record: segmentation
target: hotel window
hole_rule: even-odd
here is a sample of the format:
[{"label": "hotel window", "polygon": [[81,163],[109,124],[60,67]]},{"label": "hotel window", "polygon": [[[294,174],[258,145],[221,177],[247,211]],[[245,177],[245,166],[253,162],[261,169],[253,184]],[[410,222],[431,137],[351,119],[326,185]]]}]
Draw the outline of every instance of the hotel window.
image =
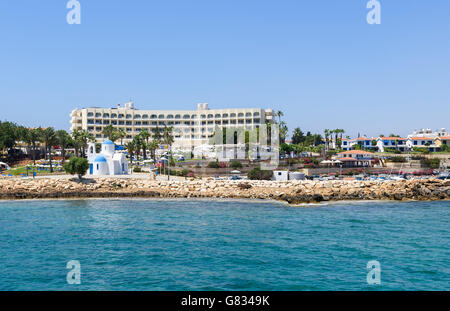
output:
[{"label": "hotel window", "polygon": [[128,132],[131,132],[133,130],[130,128],[126,128],[127,133]]},{"label": "hotel window", "polygon": [[103,118],[109,118],[109,114],[108,113],[104,113],[103,116]]},{"label": "hotel window", "polygon": [[[212,121],[208,121],[208,125],[211,124],[215,123]],[[219,122],[221,121],[217,121],[215,122]]]},{"label": "hotel window", "polygon": [[152,119],[156,119],[157,117],[155,114],[151,115],[150,119],[151,118]]},{"label": "hotel window", "polygon": [[162,114],[161,113],[158,117],[158,119],[164,119],[164,115]]},{"label": "hotel window", "polygon": [[188,122],[184,122],[184,125],[188,125],[189,127],[190,123],[188,120]]},{"label": "hotel window", "polygon": [[109,121],[108,120],[105,120],[104,119],[103,124],[108,125],[109,125]]},{"label": "hotel window", "polygon": [[183,117],[183,119],[190,119],[190,115],[185,114]]},{"label": "hotel window", "polygon": [[238,116],[239,117],[243,117],[245,115],[243,113],[239,113]]},{"label": "hotel window", "polygon": [[142,119],[148,119],[148,115],[146,114],[145,113],[142,117]]},{"label": "hotel window", "polygon": [[92,117],[94,114],[91,112],[90,111],[87,115],[88,117]]},{"label": "hotel window", "polygon": [[254,123],[260,123],[260,119],[254,119]]},{"label": "hotel window", "polygon": [[395,141],[394,140],[390,142],[392,143],[390,144],[395,145]]},{"label": "hotel window", "polygon": [[344,140],[343,145],[347,145],[347,141],[345,141]]},{"label": "hotel window", "polygon": [[259,112],[254,112],[253,115],[255,117],[259,116],[260,115]]},{"label": "hotel window", "polygon": [[225,112],[222,116],[223,118],[227,118],[228,116],[227,112],[226,114]]},{"label": "hotel window", "polygon": [[180,119],[181,117],[180,113],[179,115],[178,113],[176,116],[175,114],[175,119]]},{"label": "hotel window", "polygon": [[251,117],[253,115],[249,112],[248,112],[244,115],[247,117]]},{"label": "hotel window", "polygon": [[142,124],[144,125],[148,125],[148,121],[143,121]]},{"label": "hotel window", "polygon": [[117,118],[117,114],[111,114],[111,118]]},{"label": "hotel window", "polygon": [[169,125],[173,125],[175,123],[173,121],[169,121],[168,124]]},{"label": "hotel window", "polygon": [[238,124],[244,124],[244,120],[238,120]]},{"label": "hotel window", "polygon": [[101,113],[96,113],[95,116],[97,117],[101,117]]},{"label": "hotel window", "polygon": [[132,122],[130,121],[126,121],[126,125],[132,125]]},{"label": "hotel window", "polygon": [[201,123],[202,125],[206,125],[206,121],[202,121]]},{"label": "hotel window", "polygon": [[191,119],[196,119],[197,117],[197,115],[193,115],[192,114]]},{"label": "hotel window", "polygon": [[124,114],[119,114],[118,118],[119,117],[120,118],[124,118]]},{"label": "hotel window", "polygon": [[117,125],[117,121],[114,120],[110,122],[112,123],[110,124]]},{"label": "hotel window", "polygon": [[140,121],[136,121],[135,124],[136,126],[140,126],[141,124],[141,122]]},{"label": "hotel window", "polygon": [[246,123],[249,124],[253,123],[252,122],[252,120],[250,119],[246,119]]},{"label": "hotel window", "polygon": [[231,113],[230,116],[231,118],[235,118],[236,116],[236,114],[235,113]]},{"label": "hotel window", "polygon": [[127,139],[131,139],[133,137],[131,135],[127,135],[126,137]]},{"label": "hotel window", "polygon": [[124,121],[119,121],[119,125],[124,125]]},{"label": "hotel window", "polygon": [[417,145],[417,141],[414,141],[413,144],[416,145]]},{"label": "hotel window", "polygon": [[213,118],[213,115],[212,114],[208,114],[207,118],[209,119]]},{"label": "hotel window", "polygon": [[88,124],[94,124],[94,120],[93,119],[89,119],[88,122]]},{"label": "hotel window", "polygon": [[132,115],[131,114],[127,114],[126,117],[126,119],[132,119]]},{"label": "hotel window", "polygon": [[219,114],[215,114],[215,118],[221,118],[221,115]]},{"label": "hotel window", "polygon": [[[227,125],[229,121],[228,120],[224,120],[223,123],[225,125]],[[218,120],[217,122],[219,122]],[[217,124],[217,123],[216,122],[216,124]]]},{"label": "hotel window", "polygon": [[140,115],[136,115],[135,114],[134,119],[141,119],[141,116]]},{"label": "hotel window", "polygon": [[384,145],[388,145],[389,143],[390,142],[386,140],[384,141],[383,142]]},{"label": "hotel window", "polygon": [[236,124],[236,120],[231,120],[231,122],[230,120],[231,124]]},{"label": "hotel window", "polygon": [[169,114],[168,116],[167,114],[167,119],[173,119],[174,118],[173,115]]},{"label": "hotel window", "polygon": [[100,134],[96,134],[96,138],[101,138],[103,136]]}]

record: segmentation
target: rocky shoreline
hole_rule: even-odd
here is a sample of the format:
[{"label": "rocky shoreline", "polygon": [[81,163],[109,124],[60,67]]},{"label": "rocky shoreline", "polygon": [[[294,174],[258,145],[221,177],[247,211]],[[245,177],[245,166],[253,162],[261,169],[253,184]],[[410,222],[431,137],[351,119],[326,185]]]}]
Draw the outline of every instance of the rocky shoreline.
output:
[{"label": "rocky shoreline", "polygon": [[210,198],[235,199],[259,199],[284,201],[290,204],[313,203],[328,201],[355,200],[397,200],[401,201],[414,200],[448,200],[450,196],[450,182],[437,179],[393,181],[303,181],[276,182],[272,181],[236,181],[204,180],[185,180],[159,181],[147,179],[117,178],[107,178],[85,179],[81,182],[75,179],[59,178],[50,178],[46,179],[0,179],[0,200],[38,199],[91,198]]}]

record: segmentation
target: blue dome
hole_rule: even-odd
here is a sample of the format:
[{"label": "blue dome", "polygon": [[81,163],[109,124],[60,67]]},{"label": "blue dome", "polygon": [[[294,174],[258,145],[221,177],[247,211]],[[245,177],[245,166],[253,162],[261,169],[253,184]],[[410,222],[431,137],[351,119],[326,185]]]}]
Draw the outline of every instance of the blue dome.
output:
[{"label": "blue dome", "polygon": [[107,162],[106,158],[104,156],[101,155],[97,156],[94,160],[94,162]]},{"label": "blue dome", "polygon": [[114,143],[110,140],[108,139],[106,140],[101,144],[106,145],[114,145]]}]

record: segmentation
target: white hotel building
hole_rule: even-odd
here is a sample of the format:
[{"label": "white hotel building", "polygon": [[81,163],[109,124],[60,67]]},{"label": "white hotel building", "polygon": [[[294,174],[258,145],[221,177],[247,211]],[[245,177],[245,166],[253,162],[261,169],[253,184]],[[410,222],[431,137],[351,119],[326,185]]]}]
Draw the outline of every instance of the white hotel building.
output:
[{"label": "white hotel building", "polygon": [[143,130],[146,129],[149,133],[154,134],[157,126],[162,133],[165,126],[171,126],[175,129],[173,133],[175,138],[174,147],[183,148],[196,146],[207,144],[210,138],[213,134],[216,126],[221,127],[242,127],[248,129],[253,129],[265,124],[274,122],[274,113],[272,109],[250,108],[209,109],[208,104],[204,103],[198,104],[197,110],[141,110],[134,108],[133,102],[128,102],[122,108],[119,104],[117,108],[88,108],[76,109],[71,112],[71,131],[77,129],[82,130],[86,130],[94,136],[98,142],[103,142],[106,138],[102,132],[104,128],[110,124],[118,128],[122,128],[127,134],[124,143],[129,141]]}]

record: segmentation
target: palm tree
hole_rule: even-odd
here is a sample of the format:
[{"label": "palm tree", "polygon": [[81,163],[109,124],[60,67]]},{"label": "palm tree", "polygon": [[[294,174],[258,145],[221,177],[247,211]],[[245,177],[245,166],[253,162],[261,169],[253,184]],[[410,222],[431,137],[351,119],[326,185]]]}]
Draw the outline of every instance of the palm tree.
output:
[{"label": "palm tree", "polygon": [[343,135],[345,132],[345,130],[343,129],[339,129],[340,137],[340,149],[342,149],[342,145]]},{"label": "palm tree", "polygon": [[283,112],[280,110],[279,109],[276,113],[276,115],[279,119],[279,123],[281,123],[281,117],[284,116]]},{"label": "palm tree", "polygon": [[123,145],[123,137],[124,139],[127,135],[124,129],[123,128],[119,128],[118,130],[117,128],[117,138],[120,139],[121,143],[122,147]]},{"label": "palm tree", "polygon": [[152,159],[155,161],[156,161],[155,155],[156,151],[159,147],[159,145],[158,141],[154,140],[152,140],[147,146],[147,147],[151,154]]},{"label": "palm tree", "polygon": [[150,133],[146,130],[144,128],[144,130],[139,133],[141,134],[139,134],[145,143],[143,143],[144,160],[148,159],[147,158],[147,147],[149,144],[149,138],[151,137]]},{"label": "palm tree", "polygon": [[161,141],[161,137],[162,139],[161,135],[160,130],[158,126],[156,126],[153,136],[153,139],[160,143]]},{"label": "palm tree", "polygon": [[136,156],[139,157],[140,151],[143,146],[144,143],[142,139],[139,135],[136,135],[132,140],[133,145],[134,143],[135,148]]},{"label": "palm tree", "polygon": [[85,151],[89,142],[95,142],[95,140],[94,136],[85,130],[79,130],[75,129],[72,133],[72,139],[73,137],[74,144],[76,151],[77,157],[80,150],[81,152],[82,157],[85,157]]},{"label": "palm tree", "polygon": [[65,161],[65,159],[66,149],[71,142],[72,139],[71,138],[69,134],[64,130],[59,130],[55,132],[57,142],[61,149],[62,161],[63,164]]},{"label": "palm tree", "polygon": [[324,132],[325,140],[325,144],[327,151],[329,148],[329,137],[331,133],[332,132],[328,129],[325,129]]},{"label": "palm tree", "polygon": [[279,124],[279,129],[280,143],[284,143],[288,132],[288,128],[285,122],[283,121],[282,120]]},{"label": "palm tree", "polygon": [[37,144],[41,142],[42,142],[43,131],[41,127],[37,128],[28,130],[25,138],[25,142],[27,142],[31,147],[33,163],[34,167],[36,164],[36,154]]},{"label": "palm tree", "polygon": [[45,149],[46,157],[47,159],[47,154],[50,164],[50,173],[53,173],[52,158],[52,150],[53,146],[57,143],[56,135],[54,130],[51,126],[42,131],[44,132],[43,133],[42,140],[45,144]]},{"label": "palm tree", "polygon": [[133,163],[133,157],[136,147],[135,143],[132,141],[125,144],[125,148],[126,148],[129,154],[130,158],[130,162]]},{"label": "palm tree", "polygon": [[113,127],[114,126],[110,124],[103,129],[102,134],[107,136],[107,138],[114,142],[118,137],[117,133],[117,129]]}]

